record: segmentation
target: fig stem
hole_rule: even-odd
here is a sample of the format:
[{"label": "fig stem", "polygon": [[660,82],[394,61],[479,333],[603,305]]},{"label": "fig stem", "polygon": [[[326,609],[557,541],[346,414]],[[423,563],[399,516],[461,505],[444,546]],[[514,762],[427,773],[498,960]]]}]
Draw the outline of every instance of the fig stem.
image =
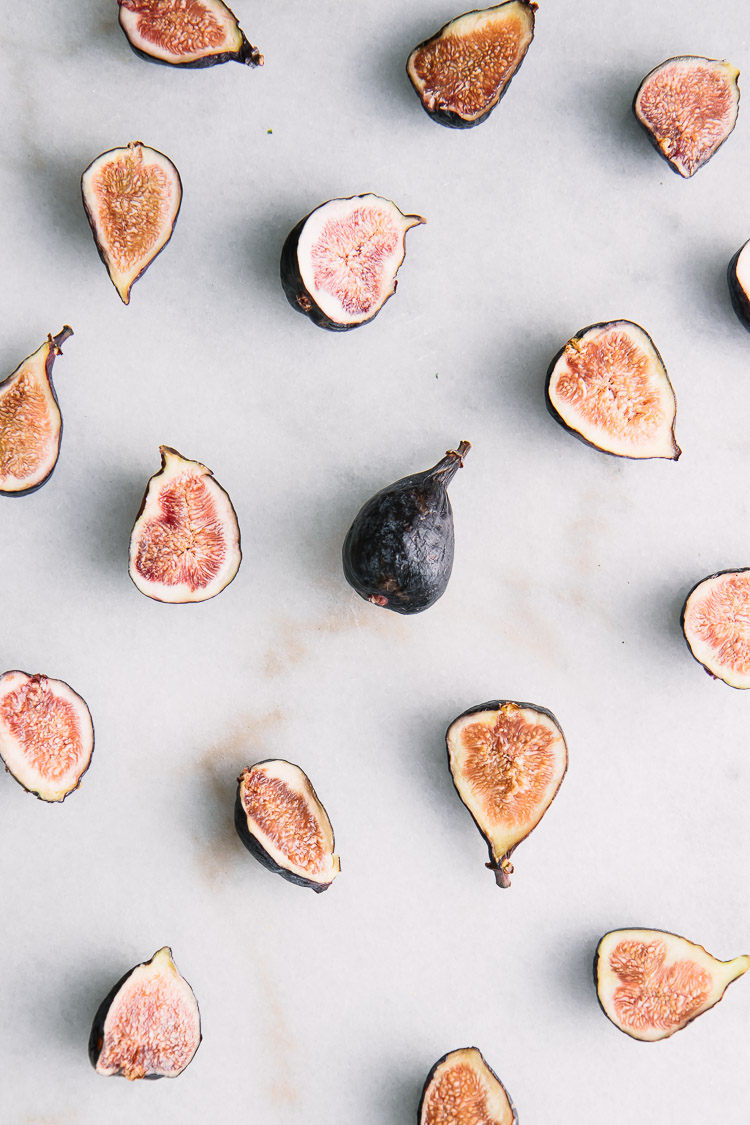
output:
[{"label": "fig stem", "polygon": [[463,467],[463,460],[471,447],[471,443],[465,440],[462,440],[459,445],[457,450],[450,450],[446,451],[446,456],[454,456],[459,458],[460,463],[459,467]]},{"label": "fig stem", "polygon": [[489,862],[485,866],[494,872],[497,886],[503,889],[508,889],[511,885],[511,881],[510,877],[514,870],[514,865],[506,858],[499,863]]},{"label": "fig stem", "polygon": [[74,334],[72,329],[69,325],[64,325],[62,330],[56,335],[54,337],[48,336],[49,341],[53,344],[56,355],[62,354],[62,344],[70,337]]}]

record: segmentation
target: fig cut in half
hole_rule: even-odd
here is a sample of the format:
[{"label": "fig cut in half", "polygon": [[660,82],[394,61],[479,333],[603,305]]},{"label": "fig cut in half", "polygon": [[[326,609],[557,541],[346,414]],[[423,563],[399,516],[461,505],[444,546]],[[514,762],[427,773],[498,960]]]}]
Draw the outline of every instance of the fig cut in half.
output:
[{"label": "fig cut in half", "polygon": [[26,791],[47,802],[60,802],[78,787],[91,762],[94,746],[94,731],[91,715],[85,701],[65,682],[39,674],[30,675],[14,669],[0,676],[0,754],[7,770]]},{"label": "fig cut in half", "polygon": [[161,469],[150,479],[131,533],[129,557],[129,575],[141,592],[157,601],[176,603],[205,601],[217,595],[234,579],[241,561],[240,533],[235,511],[228,495],[204,464],[185,458],[170,446],[160,446]]},{"label": "fig cut in half", "polygon": [[297,885],[308,887],[319,893],[327,889],[340,872],[340,858],[334,854],[335,840],[330,820],[309,779],[300,767],[284,760],[264,760],[244,769],[239,777],[235,805],[235,827],[242,842],[251,854],[265,867]]},{"label": "fig cut in half", "polygon": [[740,93],[737,81],[740,72],[729,63],[698,56],[678,56],[661,63],[644,78],[635,95],[633,111],[655,148],[675,172],[688,179],[712,157],[734,129],[738,114]]},{"label": "fig cut in half", "polygon": [[346,535],[342,552],[343,569],[347,581],[362,598],[376,605],[407,615],[418,613],[432,606],[445,592],[452,570],[454,558],[454,529],[452,509],[447,488],[471,447],[469,441],[462,441],[457,450],[451,450],[432,468],[397,481],[372,496],[359,511]]},{"label": "fig cut in half", "polygon": [[605,1014],[620,1030],[638,1040],[649,1042],[669,1037],[721,1000],[728,985],[741,976],[750,968],[750,956],[742,956],[726,962],[717,960],[702,947],[674,934],[658,930],[634,928],[612,931],[603,936],[597,948],[594,964],[594,976],[599,1002]]},{"label": "fig cut in half", "polygon": [[683,606],[681,622],[687,644],[693,656],[713,678],[722,680],[730,686],[739,689],[750,689],[750,567],[736,570],[727,570],[711,575],[697,583],[689,593]]},{"label": "fig cut in half", "polygon": [[536,4],[523,0],[507,0],[499,5],[466,13],[451,20],[434,35],[414,48],[407,61],[407,73],[426,113],[440,124],[455,128],[470,128],[484,121],[503,97],[524,58],[533,38]]},{"label": "fig cut in half", "polygon": [[170,947],[163,947],[148,961],[134,967],[117,982],[96,1011],[89,1039],[89,1058],[97,1073],[104,1076],[122,1076],[130,1080],[176,1078],[191,1062],[201,1042],[200,1013],[194,993],[175,965]]},{"label": "fig cut in half", "polygon": [[730,261],[728,269],[728,282],[732,304],[737,317],[745,328],[750,331],[750,241],[747,241],[737,252]]},{"label": "fig cut in half", "polygon": [[62,354],[62,344],[74,333],[70,327],[65,326],[55,337],[48,335],[47,340],[18,366],[15,371],[0,383],[0,492],[10,495],[23,495],[34,491],[48,480],[58,460],[62,429],[62,419],[52,380],[52,371],[56,357]]},{"label": "fig cut in half", "polygon": [[517,1125],[518,1120],[514,1106],[504,1086],[476,1046],[450,1051],[435,1063],[425,1082],[418,1111],[418,1125]]},{"label": "fig cut in half", "polygon": [[452,722],[447,731],[446,738],[450,771],[459,796],[468,809],[488,846],[490,861],[486,866],[493,871],[499,888],[508,888],[514,868],[510,858],[518,845],[537,825],[557,794],[567,768],[567,747],[562,730],[551,712],[539,706],[502,700],[485,703],[469,709]]},{"label": "fig cut in half", "polygon": [[334,331],[350,330],[373,319],[397,289],[396,276],[405,256],[405,235],[412,227],[425,223],[425,219],[417,215],[404,215],[392,201],[373,194],[364,194],[352,197],[328,200],[299,221],[287,237],[282,249],[280,270],[283,289],[291,306],[306,315],[318,326]]},{"label": "fig cut in half", "polygon": [[233,12],[220,0],[118,0],[120,24],[134,52],[140,57],[153,62],[185,68],[203,68],[230,61],[235,61],[251,66],[263,65],[264,60],[258,49],[247,41]]},{"label": "fig cut in half", "polygon": [[170,240],[180,209],[182,194],[181,180],[177,169],[170,159],[163,154],[137,141],[101,154],[85,170],[82,177],[82,198],[97,249],[124,304],[129,304],[131,289]]},{"label": "fig cut in half", "polygon": [[552,361],[547,374],[546,399],[549,412],[563,427],[586,444],[611,455],[634,459],[664,458],[677,461],[681,452],[674,438],[676,398],[662,358],[649,334],[640,326],[627,319],[595,324],[581,330],[565,344]]}]

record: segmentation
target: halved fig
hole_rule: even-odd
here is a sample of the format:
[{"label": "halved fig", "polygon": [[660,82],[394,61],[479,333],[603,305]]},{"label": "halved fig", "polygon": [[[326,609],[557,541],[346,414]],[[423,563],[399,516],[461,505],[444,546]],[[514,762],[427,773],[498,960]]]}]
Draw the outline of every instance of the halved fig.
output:
[{"label": "halved fig", "polygon": [[740,321],[746,329],[750,330],[750,241],[747,241],[737,252],[730,261],[728,269],[728,282],[733,308]]},{"label": "halved fig", "polygon": [[734,129],[738,114],[740,93],[737,81],[740,72],[729,63],[698,56],[678,56],[667,60],[655,68],[644,78],[635,95],[633,110],[655,148],[676,173],[687,179],[709,160]]},{"label": "halved fig", "polygon": [[182,185],[177,168],[164,154],[135,141],[124,147],[107,151],[96,158],[82,174],[82,198],[97,249],[123,302],[129,304],[131,287],[144,273],[171,238],[181,205]]},{"label": "halved fig", "polygon": [[546,709],[532,704],[502,700],[489,702],[470,708],[451,723],[446,734],[449,765],[455,787],[488,845],[490,862],[485,865],[493,871],[499,887],[508,888],[514,868],[510,858],[515,849],[537,825],[557,794],[567,768],[567,747],[563,733],[554,715]]},{"label": "halved fig", "polygon": [[424,1086],[418,1111],[418,1125],[518,1125],[515,1108],[504,1086],[476,1047],[468,1047],[449,1052],[437,1061],[430,1072]]},{"label": "halved fig", "polygon": [[185,458],[170,446],[160,446],[161,469],[150,479],[131,533],[129,557],[129,575],[141,592],[158,601],[176,603],[205,601],[217,595],[234,579],[241,561],[240,533],[235,512],[229,497],[204,464]]},{"label": "halved fig", "polygon": [[203,68],[234,60],[253,67],[263,65],[264,60],[258,49],[248,42],[233,12],[220,0],[118,0],[120,24],[132,48],[138,56],[149,61],[185,68]]},{"label": "halved fig", "polygon": [[48,802],[60,802],[78,787],[91,762],[94,746],[94,732],[91,714],[85,701],[65,682],[39,674],[30,675],[22,671],[12,670],[0,675],[0,753],[6,769],[25,790]]},{"label": "halved fig", "polygon": [[149,960],[134,967],[119,980],[102,1002],[95,1015],[89,1040],[89,1058],[97,1073],[104,1076],[123,1076],[129,1080],[176,1078],[191,1062],[201,1042],[200,1014],[196,998],[189,984],[179,973],[169,947],[163,947]]},{"label": "halved fig", "polygon": [[727,570],[711,575],[697,583],[689,593],[683,606],[681,621],[686,641],[693,656],[713,678],[722,680],[730,686],[739,689],[750,689],[750,567],[736,570]]},{"label": "halved fig", "polygon": [[427,114],[442,125],[457,128],[470,128],[485,120],[502,98],[525,56],[534,34],[536,4],[527,0],[507,0],[497,6],[469,12],[454,18],[431,37],[414,48],[407,61],[407,73]]},{"label": "halved fig", "polygon": [[640,1041],[655,1041],[669,1037],[721,1000],[728,985],[741,976],[750,968],[750,956],[741,956],[727,962],[716,960],[703,947],[674,934],[659,930],[634,928],[611,931],[603,936],[597,948],[594,964],[594,977],[600,1006],[609,1019],[623,1032]]},{"label": "halved fig", "polygon": [[11,495],[24,495],[34,491],[48,480],[58,460],[62,429],[62,419],[52,380],[52,371],[56,357],[62,354],[62,344],[74,333],[67,324],[55,337],[48,335],[47,340],[18,366],[15,371],[0,383],[0,492]]},{"label": "halved fig", "polygon": [[674,436],[676,398],[662,358],[649,334],[640,326],[627,319],[589,325],[571,338],[554,358],[547,372],[546,401],[549,412],[563,427],[586,444],[608,454],[634,459],[663,458],[677,460],[681,453]]},{"label": "halved fig", "polygon": [[359,511],[346,535],[341,553],[345,578],[360,596],[373,604],[407,615],[421,612],[434,604],[444,594],[452,571],[454,556],[454,530],[452,509],[447,488],[471,447],[469,441],[462,441],[457,450],[451,450],[432,468],[397,481],[373,495]]},{"label": "halved fig", "polygon": [[292,307],[308,316],[315,324],[333,331],[349,330],[372,320],[397,288],[396,276],[405,256],[405,234],[410,229],[427,221],[418,215],[404,215],[392,201],[373,194],[363,194],[353,197],[332,199],[321,205],[301,220],[288,235],[282,250],[280,272],[284,291]]},{"label": "halved fig", "polygon": [[319,893],[327,889],[340,871],[339,857],[334,854],[335,840],[330,820],[309,779],[300,767],[284,760],[264,760],[244,769],[239,777],[235,805],[235,826],[242,843],[263,866],[297,885],[308,887]]}]

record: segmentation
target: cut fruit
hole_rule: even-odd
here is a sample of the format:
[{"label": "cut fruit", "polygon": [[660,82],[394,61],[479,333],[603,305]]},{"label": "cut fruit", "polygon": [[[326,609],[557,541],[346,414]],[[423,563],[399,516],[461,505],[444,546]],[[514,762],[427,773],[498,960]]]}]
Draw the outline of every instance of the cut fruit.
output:
[{"label": "cut fruit", "polygon": [[397,481],[372,496],[355,517],[343,544],[342,559],[345,578],[360,596],[371,603],[404,614],[418,613],[432,606],[444,593],[451,575],[454,557],[454,529],[452,509],[447,488],[471,447],[469,441],[462,441],[456,451],[451,450],[432,468]]},{"label": "cut fruit", "polygon": [[533,37],[536,4],[522,0],[507,0],[502,4],[458,16],[442,27],[437,33],[414,49],[407,60],[407,73],[428,115],[441,124],[456,128],[470,128],[485,120],[502,98],[525,56]]},{"label": "cut fruit", "polygon": [[722,680],[733,688],[750,689],[750,568],[718,572],[700,581],[688,594],[682,612],[681,621],[686,641],[693,656],[713,678]]},{"label": "cut fruit", "polygon": [[171,238],[181,205],[182,187],[177,167],[165,155],[137,141],[104,153],[95,159],[82,175],[82,198],[97,249],[123,302],[129,304],[131,287],[143,274]]},{"label": "cut fruit", "polygon": [[348,198],[333,199],[321,205],[300,221],[289,234],[283,246],[281,258],[281,281],[289,303],[319,326],[335,331],[350,330],[373,319],[396,290],[396,276],[405,256],[405,235],[409,229],[427,221],[418,215],[404,215],[394,203],[377,195],[364,194]]},{"label": "cut fruit", "polygon": [[649,334],[637,324],[626,319],[595,324],[583,329],[568,341],[552,361],[547,374],[546,399],[549,412],[564,428],[585,443],[605,453],[633,459],[664,458],[677,461],[681,452],[674,438],[676,399],[662,358]]},{"label": "cut fruit", "polygon": [[308,777],[298,766],[283,760],[265,760],[245,769],[239,777],[235,806],[235,825],[239,836],[245,846],[263,866],[295,884],[311,888],[317,892],[326,890],[340,871],[339,857],[334,854],[335,840],[330,820]]},{"label": "cut fruit", "polygon": [[253,67],[263,65],[264,60],[257,47],[250,44],[242,31],[234,14],[221,0],[118,0],[120,24],[132,48],[138,56],[149,61],[185,68],[203,68],[234,60]]},{"label": "cut fruit", "polygon": [[515,849],[537,825],[557,794],[567,768],[567,749],[564,736],[554,715],[543,707],[503,700],[489,702],[469,709],[451,723],[445,736],[452,779],[462,802],[466,805],[489,848],[490,861],[486,866],[494,872],[498,887],[508,888],[514,868],[510,858]]},{"label": "cut fruit", "polygon": [[47,340],[0,384],[0,492],[10,495],[24,495],[34,491],[49,479],[58,460],[62,429],[62,419],[52,381],[52,371],[56,357],[62,354],[62,344],[74,333],[68,325],[54,337],[48,335]]},{"label": "cut fruit", "polygon": [[746,329],[750,330],[750,241],[747,241],[737,252],[729,263],[728,272],[728,282],[733,308],[740,321]]},{"label": "cut fruit", "polygon": [[141,592],[155,600],[172,603],[205,601],[219,594],[235,577],[241,561],[240,534],[236,514],[228,495],[213,477],[210,469],[198,462],[185,458],[170,446],[160,446],[162,468],[150,479],[131,534],[129,560],[130,577]]},{"label": "cut fruit", "polygon": [[155,953],[151,960],[135,966],[118,981],[97,1010],[89,1039],[89,1058],[97,1073],[106,1076],[123,1076],[129,1080],[177,1077],[191,1062],[201,1042],[200,1015],[196,998],[189,984],[180,974],[172,958],[171,948],[165,947]]},{"label": "cut fruit", "polygon": [[665,61],[647,75],[637,90],[633,105],[635,115],[659,153],[680,176],[689,178],[710,159],[734,129],[738,115],[740,92],[737,83],[739,71],[729,63],[698,56],[678,56]]},{"label": "cut fruit", "polygon": [[475,1046],[449,1052],[435,1063],[424,1085],[418,1113],[419,1125],[518,1125],[514,1106],[502,1083]]},{"label": "cut fruit", "polygon": [[750,968],[750,956],[741,956],[727,962],[718,961],[701,946],[668,932],[636,928],[608,932],[599,942],[594,963],[594,976],[599,1002],[605,1014],[621,1031],[640,1041],[655,1041],[669,1037],[721,1000],[727,987]]},{"label": "cut fruit", "polygon": [[84,700],[67,683],[38,674],[31,675],[14,669],[0,676],[0,754],[7,770],[24,789],[47,802],[60,802],[78,787],[91,762],[94,746],[94,731],[90,712]]}]

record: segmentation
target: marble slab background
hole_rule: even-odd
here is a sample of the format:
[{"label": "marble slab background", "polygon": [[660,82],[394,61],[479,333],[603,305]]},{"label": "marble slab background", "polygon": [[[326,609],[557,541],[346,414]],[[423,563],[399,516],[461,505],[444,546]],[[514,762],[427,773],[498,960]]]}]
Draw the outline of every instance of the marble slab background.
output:
[{"label": "marble slab background", "polygon": [[[231,65],[185,74],[137,60],[117,27],[115,0],[39,1],[4,8],[1,40],[3,143],[0,153],[0,370],[7,372],[66,321],[76,330],[54,372],[66,428],[57,473],[39,494],[1,504],[1,664],[67,679],[90,703],[98,744],[82,789],[57,808],[29,799],[9,777],[0,784],[0,1063],[4,1122],[21,1125],[150,1125],[228,1120],[290,1125],[411,1125],[425,1073],[447,1049],[476,1043],[512,1092],[523,1125],[616,1125],[748,1121],[750,982],[738,982],[720,1006],[672,1040],[646,1047],[618,1033],[600,1014],[591,982],[592,951],[604,930],[634,923],[682,932],[724,959],[750,950],[749,696],[708,680],[683,645],[678,610],[693,582],[718,569],[750,564],[750,339],[729,308],[725,264],[749,235],[750,110],[743,103],[735,135],[693,181],[681,181],[653,151],[629,112],[639,79],[665,57],[686,52],[728,59],[750,74],[750,24],[743,0],[714,5],[683,0],[542,0],[535,41],[503,104],[483,127],[464,133],[436,127],[421,110],[403,70],[408,50],[459,11],[443,3],[233,3],[244,28],[267,57],[262,71]],[[448,722],[467,706],[497,697],[533,700],[555,711],[570,742],[570,772],[543,826],[519,849],[512,890],[495,890],[481,840],[451,786],[442,738]],[[545,413],[543,375],[555,350],[583,325],[620,316],[642,322],[661,349],[677,391],[680,463],[615,461],[572,440]],[[278,283],[278,255],[287,230],[323,199],[372,190],[429,219],[410,234],[397,295],[373,324],[343,336],[324,333],[288,307]],[[342,580],[339,545],[359,505],[381,485],[429,465],[465,437],[474,448],[452,486],[458,553],[448,594],[427,614],[406,620],[362,603]],[[209,465],[235,501],[245,557],[237,579],[217,600],[191,607],[162,606],[141,596],[126,576],[128,531],[163,442]],[[124,971],[167,942],[200,1000],[205,1042],[180,1081],[129,1084],[96,1078],[85,1054],[97,1003]],[[165,151],[181,170],[185,199],[173,241],[122,306],[97,257],[78,194],[81,170],[101,151],[136,139]],[[269,875],[244,852],[232,829],[233,783],[242,766],[267,755],[292,758],[308,771],[335,825],[343,875],[325,896],[315,896]]]}]

